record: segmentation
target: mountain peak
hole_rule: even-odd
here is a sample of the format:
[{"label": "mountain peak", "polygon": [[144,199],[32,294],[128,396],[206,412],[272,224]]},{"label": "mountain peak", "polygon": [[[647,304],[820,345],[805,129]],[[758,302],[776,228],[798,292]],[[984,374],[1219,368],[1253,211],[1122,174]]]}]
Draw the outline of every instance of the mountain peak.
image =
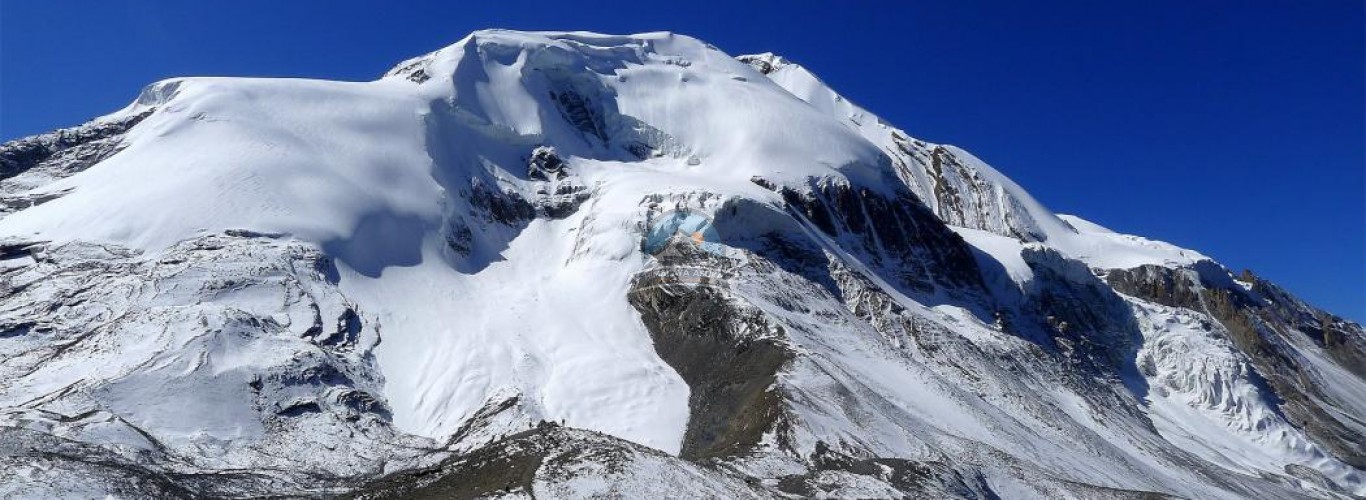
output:
[{"label": "mountain peak", "polygon": [[152,84],[128,108],[85,125],[0,145],[0,415],[0,442],[23,452],[0,459],[24,472],[0,479],[0,489],[44,496],[237,496],[330,494],[699,497],[797,496],[979,498],[1165,494],[1197,498],[1336,496],[1365,494],[1366,432],[1354,415],[1366,414],[1366,333],[1257,277],[1238,276],[1199,253],[1053,213],[1012,180],[961,148],[919,140],[847,99],[806,69],[771,53],[733,58],[704,42],[668,32],[633,35],[486,30],[406,62],[372,82],[245,78],[182,78]]}]

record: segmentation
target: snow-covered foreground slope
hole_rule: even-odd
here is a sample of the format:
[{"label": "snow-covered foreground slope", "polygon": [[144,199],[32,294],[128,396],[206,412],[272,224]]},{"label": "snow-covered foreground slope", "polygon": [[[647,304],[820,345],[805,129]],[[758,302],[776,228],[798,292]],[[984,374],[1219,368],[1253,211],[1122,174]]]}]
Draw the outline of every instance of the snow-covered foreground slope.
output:
[{"label": "snow-covered foreground slope", "polygon": [[[1009,179],[961,149],[918,141],[844,99],[804,68],[771,54],[734,58],[696,39],[665,33],[626,36],[480,31],[442,50],[404,62],[375,82],[189,78],[153,83],[130,107],[83,126],[0,145],[0,462],[15,473],[0,480],[0,493],[17,496],[310,494],[492,496],[1124,498],[1153,493],[1195,498],[1336,497],[1366,494],[1366,342],[1361,327],[1313,308],[1250,273],[1236,277],[1197,252],[1110,231],[1079,218],[1055,215]],[[708,227],[648,253],[642,240],[670,211],[688,211]]]}]

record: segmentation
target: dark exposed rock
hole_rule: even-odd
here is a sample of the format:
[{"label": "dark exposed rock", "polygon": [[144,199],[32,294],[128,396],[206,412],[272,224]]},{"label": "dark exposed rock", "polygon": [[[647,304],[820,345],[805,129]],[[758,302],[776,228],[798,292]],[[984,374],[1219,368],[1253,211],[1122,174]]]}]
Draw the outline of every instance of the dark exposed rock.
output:
[{"label": "dark exposed rock", "polygon": [[277,415],[284,417],[296,417],[308,413],[320,413],[322,409],[316,402],[310,401],[304,402],[297,402],[281,409],[276,412]]},{"label": "dark exposed rock", "polygon": [[427,67],[431,60],[431,53],[427,56],[421,57],[405,62],[385,73],[383,76],[401,76],[412,82],[420,84],[425,82],[431,78],[427,71]]},{"label": "dark exposed rock", "polygon": [[430,79],[430,75],[428,75],[424,68],[420,68],[411,72],[407,77],[407,79],[416,83],[423,83]]},{"label": "dark exposed rock", "polygon": [[10,213],[21,210],[34,207],[59,198],[70,192],[70,189],[50,192],[23,193],[12,195],[4,195],[0,194],[0,214]]},{"label": "dark exposed rock", "polygon": [[458,254],[468,256],[473,248],[473,232],[467,223],[462,219],[452,221],[448,226],[448,229],[445,234],[445,241],[447,246]]},{"label": "dark exposed rock", "polygon": [[543,186],[538,190],[534,203],[536,213],[540,216],[556,219],[568,217],[577,211],[580,205],[589,199],[591,195],[584,185],[576,183],[572,178],[567,180]]},{"label": "dark exposed rock", "polygon": [[480,183],[476,183],[471,187],[469,200],[471,207],[488,222],[494,222],[512,226],[520,225],[535,217],[535,207],[518,194],[511,191],[500,191]]},{"label": "dark exposed rock", "polygon": [[[627,441],[591,431],[563,427],[549,422],[542,422],[533,428],[507,436],[469,453],[448,459],[434,466],[401,472],[366,483],[340,498],[357,499],[404,498],[409,499],[431,499],[480,498],[507,495],[534,497],[533,487],[550,489],[553,496],[558,484],[575,479],[590,471],[604,491],[597,494],[615,493],[611,497],[632,498],[634,493],[618,484],[626,476],[659,469],[638,469],[640,463],[663,462],[672,467],[681,467],[681,460]],[[661,485],[676,488],[675,492],[690,492],[694,495],[702,495],[702,482],[708,482],[714,494],[729,497],[770,497],[747,486],[743,482],[723,476],[722,472],[698,467],[687,484]],[[662,482],[663,476],[646,479]]]},{"label": "dark exposed rock", "polygon": [[769,75],[781,66],[774,64],[778,57],[768,54],[760,54],[758,55],[741,55],[736,59],[749,65],[762,74]]},{"label": "dark exposed rock", "polygon": [[1308,482],[1326,490],[1341,495],[1346,496],[1350,493],[1342,488],[1334,482],[1330,480],[1317,470],[1306,466],[1295,464],[1286,464],[1285,471],[1288,475]]},{"label": "dark exposed rock", "polygon": [[891,135],[895,148],[888,150],[894,169],[907,185],[916,185],[915,179],[920,178],[912,170],[920,170],[930,184],[916,193],[925,198],[932,198],[932,211],[947,224],[991,231],[1026,242],[1044,241],[1047,237],[1039,228],[1031,213],[1012,196],[1000,196],[1000,185],[978,173],[977,169],[967,165],[949,148],[914,139],[894,130]]},{"label": "dark exposed rock", "polygon": [[792,355],[774,338],[756,338],[755,333],[768,331],[771,327],[760,314],[740,308],[718,289],[709,285],[688,286],[672,282],[662,274],[640,275],[633,285],[629,300],[640,313],[662,359],[673,367],[690,387],[690,416],[680,457],[695,460],[741,454],[756,444],[765,432],[772,428],[782,413],[781,399],[774,386],[777,372]]},{"label": "dark exposed rock", "polygon": [[474,498],[494,494],[518,492],[529,495],[538,470],[551,453],[560,429],[543,426],[514,435],[434,467],[401,473],[372,482],[354,491],[342,498],[398,498],[421,499]]},{"label": "dark exposed rock", "polygon": [[335,329],[333,334],[321,340],[321,344],[331,346],[336,346],[341,345],[345,346],[355,344],[363,327],[360,317],[353,308],[347,307],[336,321]]},{"label": "dark exposed rock", "polygon": [[[538,148],[531,165],[532,178],[544,178],[549,180],[534,180],[521,190],[511,187],[500,187],[494,182],[475,177],[468,186],[459,188],[459,196],[468,201],[468,206],[452,209],[443,225],[442,237],[447,247],[457,256],[467,261],[457,266],[468,272],[474,272],[491,262],[516,234],[538,217],[558,219],[573,215],[591,196],[591,192],[565,169],[564,164],[551,148]],[[537,174],[538,164],[555,166],[549,175],[543,176]]]},{"label": "dark exposed rock", "polygon": [[33,330],[36,325],[37,324],[30,322],[0,326],[0,338],[18,337],[26,335]]},{"label": "dark exposed rock", "polygon": [[602,115],[596,111],[594,102],[591,97],[584,96],[572,89],[564,89],[557,91],[550,91],[551,100],[556,102],[563,117],[575,128],[587,135],[596,138],[604,144],[608,143],[609,139],[606,130],[606,124]]},{"label": "dark exposed rock", "polygon": [[5,260],[31,256],[37,251],[42,250],[43,244],[39,243],[24,241],[5,241],[0,243],[0,260]]},{"label": "dark exposed rock", "polygon": [[[1031,246],[1021,254],[1035,276],[1025,293],[1024,310],[1063,354],[1092,368],[1107,372],[1117,371],[1136,373],[1133,363],[1134,355],[1141,346],[1142,336],[1137,323],[1123,299],[1079,261],[1067,259],[1054,250]],[[1017,330],[1024,325],[1014,321]]]},{"label": "dark exposed rock", "polygon": [[1273,283],[1253,276],[1249,281],[1252,285],[1250,294],[1264,298],[1262,304],[1267,310],[1265,315],[1289,326],[1306,335],[1343,367],[1366,381],[1366,338],[1362,326],[1308,305]]},{"label": "dark exposed rock", "polygon": [[154,110],[150,109],[139,114],[116,121],[92,122],[77,127],[62,129],[48,133],[19,139],[0,145],[0,179],[7,179],[45,163],[63,163],[68,173],[77,172],[97,163],[118,152],[117,142],[123,134],[152,114]]},{"label": "dark exposed rock", "polygon": [[345,390],[337,396],[336,403],[342,407],[349,409],[348,419],[353,420],[366,413],[375,414],[385,421],[392,421],[392,415],[386,404],[380,399],[368,392],[356,390]]},{"label": "dark exposed rock", "polygon": [[779,188],[779,192],[792,210],[835,239],[851,238],[856,247],[864,249],[872,265],[897,278],[908,293],[925,298],[937,289],[961,296],[982,297],[987,295],[976,260],[967,244],[953,232],[909,192],[901,190],[892,199],[869,189],[836,182],[813,182],[805,193],[788,187]]},{"label": "dark exposed rock", "polygon": [[769,180],[759,176],[755,176],[751,178],[751,182],[759,186],[772,191],[777,191],[777,185],[773,182]]},{"label": "dark exposed rock", "polygon": [[808,473],[780,478],[776,487],[781,491],[803,497],[813,497],[823,493],[827,485],[823,483],[820,473],[824,471],[838,471],[871,478],[890,485],[898,490],[907,498],[949,498],[992,499],[998,497],[981,477],[967,477],[943,462],[919,461],[891,458],[856,458],[835,451],[823,442],[818,442],[816,451],[810,459],[815,468]]},{"label": "dark exposed rock", "polygon": [[567,175],[565,171],[565,164],[553,147],[545,146],[540,146],[533,151],[528,163],[528,177],[534,180],[546,181],[563,178]]}]

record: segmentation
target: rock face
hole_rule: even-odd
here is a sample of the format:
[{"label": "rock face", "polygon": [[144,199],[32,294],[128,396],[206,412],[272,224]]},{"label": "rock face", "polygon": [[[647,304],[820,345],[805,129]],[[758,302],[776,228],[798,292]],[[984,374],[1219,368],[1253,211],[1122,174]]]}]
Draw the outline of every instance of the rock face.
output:
[{"label": "rock face", "polygon": [[[669,274],[642,275],[633,286],[630,302],[640,313],[661,358],[677,371],[691,389],[689,401],[689,423],[679,457],[692,460],[729,457],[742,454],[757,445],[776,424],[781,412],[781,399],[773,390],[777,373],[793,355],[782,342],[782,332],[766,322],[761,312],[731,304],[725,293],[711,285],[691,287],[679,283]],[[707,259],[701,254],[689,262]]]},{"label": "rock face", "polygon": [[130,107],[78,127],[0,145],[0,467],[0,497],[472,497],[892,498],[1349,498],[1366,494],[1366,334],[1359,325],[1314,308],[1250,272],[1236,275],[1200,254],[1050,212],[1006,177],[959,148],[916,140],[841,97],[804,68],[771,53],[733,58],[696,39],[665,33],[624,36],[491,30],[401,64],[374,83],[194,78],[154,83]]},{"label": "rock face", "polygon": [[0,179],[8,179],[40,167],[61,167],[49,175],[60,176],[69,175],[102,161],[118,151],[123,134],[151,114],[155,110],[148,110],[121,119],[104,122],[94,122],[76,127],[25,138],[6,143],[0,149]]},{"label": "rock face", "polygon": [[512,496],[586,497],[597,498],[769,498],[768,493],[739,479],[639,445],[597,433],[542,423],[535,428],[505,437],[471,452],[427,468],[395,474],[361,486],[344,497],[357,499],[386,498],[443,499]]}]

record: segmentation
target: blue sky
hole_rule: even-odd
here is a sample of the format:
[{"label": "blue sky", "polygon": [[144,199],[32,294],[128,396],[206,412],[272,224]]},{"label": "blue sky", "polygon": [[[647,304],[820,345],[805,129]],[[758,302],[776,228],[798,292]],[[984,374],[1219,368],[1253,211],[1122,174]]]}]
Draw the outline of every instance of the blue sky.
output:
[{"label": "blue sky", "polygon": [[405,2],[403,7],[351,1],[117,2],[0,0],[0,141],[75,124],[123,106],[148,82],[177,75],[289,76],[350,80],[371,80],[401,59],[439,48],[478,28],[575,29],[618,33],[669,30],[700,37],[733,54],[774,51],[807,66],[842,93],[920,138],[963,146],[1014,178],[1053,210],[1077,214],[1120,231],[1136,233],[1200,250],[1236,270],[1250,268],[1314,303],[1359,321],[1366,317],[1366,11],[1362,1],[1113,3],[1109,2],[673,2]]}]

